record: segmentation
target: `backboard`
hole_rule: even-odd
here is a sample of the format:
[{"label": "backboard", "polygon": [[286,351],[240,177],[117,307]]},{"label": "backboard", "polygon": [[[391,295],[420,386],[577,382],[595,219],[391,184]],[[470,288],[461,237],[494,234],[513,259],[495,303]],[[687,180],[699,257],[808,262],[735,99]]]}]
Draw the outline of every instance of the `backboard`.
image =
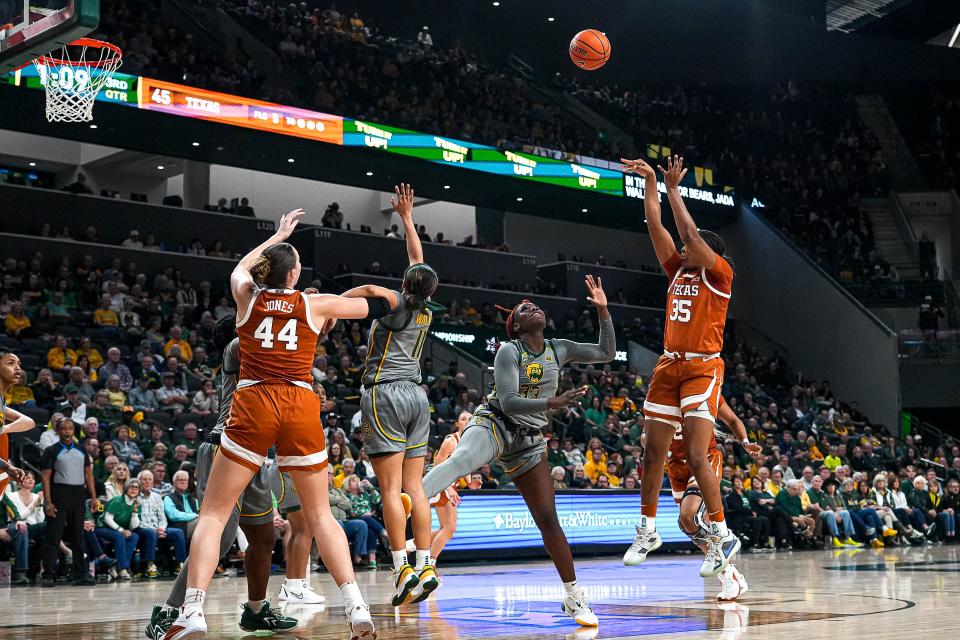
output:
[{"label": "backboard", "polygon": [[98,27],[100,15],[100,0],[0,0],[0,74],[11,72],[34,59],[88,34]]}]

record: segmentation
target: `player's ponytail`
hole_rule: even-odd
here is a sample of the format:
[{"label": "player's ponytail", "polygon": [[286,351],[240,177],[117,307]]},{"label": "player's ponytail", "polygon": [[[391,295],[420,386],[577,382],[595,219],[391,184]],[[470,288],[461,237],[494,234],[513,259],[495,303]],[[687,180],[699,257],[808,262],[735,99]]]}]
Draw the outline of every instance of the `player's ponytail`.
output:
[{"label": "player's ponytail", "polygon": [[251,276],[256,284],[263,287],[280,289],[286,288],[289,273],[295,269],[297,264],[297,257],[293,246],[288,243],[278,243],[268,247],[261,255],[256,258],[250,269]]},{"label": "player's ponytail", "polygon": [[516,310],[522,305],[531,301],[525,299],[518,303],[511,309],[506,308],[499,305],[495,305],[496,309],[497,309],[508,314],[506,320],[506,331],[508,339],[512,340],[518,337],[517,333],[513,328],[513,322]]},{"label": "player's ponytail", "polygon": [[418,263],[408,267],[405,272],[403,278],[404,307],[411,311],[418,310],[424,307],[439,285],[439,279],[437,274],[428,264]]}]

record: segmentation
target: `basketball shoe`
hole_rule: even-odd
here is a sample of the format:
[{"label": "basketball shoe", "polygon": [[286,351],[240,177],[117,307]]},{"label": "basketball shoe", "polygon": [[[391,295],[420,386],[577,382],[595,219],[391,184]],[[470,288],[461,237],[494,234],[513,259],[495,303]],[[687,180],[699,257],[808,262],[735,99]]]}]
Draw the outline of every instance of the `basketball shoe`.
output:
[{"label": "basketball shoe", "polygon": [[586,627],[597,627],[599,623],[598,618],[587,601],[583,589],[579,589],[564,598],[562,609],[564,613],[571,617],[580,625]]},{"label": "basketball shoe", "polygon": [[637,526],[635,539],[628,549],[623,557],[623,564],[629,566],[634,566],[643,563],[649,553],[658,549],[662,544],[662,540],[657,531],[646,529]]},{"label": "basketball shoe", "polygon": [[734,601],[748,591],[748,585],[744,576],[738,571],[734,565],[730,564],[727,568],[718,575],[718,577],[722,585],[722,590],[717,596],[717,600],[721,602],[730,602]]}]

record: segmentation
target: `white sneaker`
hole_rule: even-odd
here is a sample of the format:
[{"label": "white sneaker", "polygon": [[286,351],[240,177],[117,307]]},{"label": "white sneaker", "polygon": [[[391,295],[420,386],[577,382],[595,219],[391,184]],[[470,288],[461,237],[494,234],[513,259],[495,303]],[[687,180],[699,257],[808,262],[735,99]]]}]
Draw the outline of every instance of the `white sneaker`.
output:
[{"label": "white sneaker", "polygon": [[369,606],[365,604],[359,604],[354,606],[349,610],[346,613],[350,627],[351,640],[359,640],[365,638],[374,639],[376,636],[374,624],[370,613]]},{"label": "white sneaker", "polygon": [[202,610],[194,609],[188,613],[181,610],[180,614],[171,627],[169,628],[164,636],[164,640],[192,640],[207,637],[207,627],[204,615]]},{"label": "white sneaker", "polygon": [[281,587],[278,597],[279,601],[289,604],[300,605],[315,605],[324,604],[326,601],[325,597],[313,591],[310,587],[306,587],[301,590],[298,590],[284,583]]},{"label": "white sneaker", "polygon": [[599,623],[598,618],[588,603],[582,590],[580,590],[571,595],[566,596],[563,602],[563,611],[575,620],[579,625],[587,627],[597,627]]},{"label": "white sneaker", "polygon": [[730,602],[734,601],[748,591],[748,586],[745,577],[738,571],[734,565],[729,565],[726,569],[717,576],[723,586],[722,590],[717,596],[717,600],[721,602]]},{"label": "white sneaker", "polygon": [[741,548],[741,542],[736,535],[729,531],[723,538],[715,535],[710,535],[710,541],[706,555],[700,569],[699,573],[701,577],[708,577],[717,575],[725,569],[726,569],[730,560]]},{"label": "white sneaker", "polygon": [[633,566],[641,564],[646,560],[647,554],[658,549],[662,544],[662,540],[659,534],[656,530],[647,530],[637,526],[635,539],[623,557],[623,564],[627,566]]}]

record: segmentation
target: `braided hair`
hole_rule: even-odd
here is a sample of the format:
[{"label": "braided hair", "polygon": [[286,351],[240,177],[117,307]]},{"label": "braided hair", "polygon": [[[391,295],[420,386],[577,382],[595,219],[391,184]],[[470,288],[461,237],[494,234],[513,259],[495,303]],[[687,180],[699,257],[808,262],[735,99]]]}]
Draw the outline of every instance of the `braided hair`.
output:
[{"label": "braided hair", "polygon": [[506,308],[496,304],[495,308],[508,314],[506,320],[506,331],[508,339],[512,340],[518,338],[513,328],[513,321],[517,310],[524,304],[532,302],[528,299],[524,299],[519,303],[517,304],[511,309]]}]

